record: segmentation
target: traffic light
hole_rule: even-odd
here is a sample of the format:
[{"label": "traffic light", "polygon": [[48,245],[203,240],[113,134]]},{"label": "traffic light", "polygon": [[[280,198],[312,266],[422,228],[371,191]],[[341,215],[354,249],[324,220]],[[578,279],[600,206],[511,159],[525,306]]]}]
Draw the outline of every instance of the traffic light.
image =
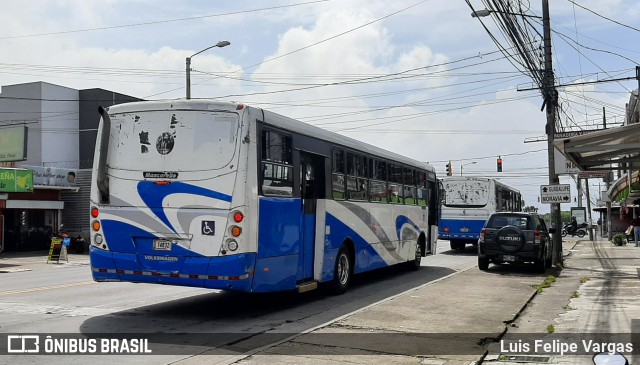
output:
[{"label": "traffic light", "polygon": [[454,175],[452,173],[452,164],[450,160],[449,162],[446,166],[447,174],[447,176],[450,176]]},{"label": "traffic light", "polygon": [[501,157],[498,157],[497,162],[497,172],[502,172],[502,161]]}]

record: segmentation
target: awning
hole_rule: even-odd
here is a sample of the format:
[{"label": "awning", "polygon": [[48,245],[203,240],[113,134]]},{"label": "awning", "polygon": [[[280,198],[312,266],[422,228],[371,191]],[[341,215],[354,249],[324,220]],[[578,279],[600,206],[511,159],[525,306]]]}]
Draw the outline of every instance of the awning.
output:
[{"label": "awning", "polygon": [[54,201],[32,200],[6,200],[6,209],[39,209],[56,210],[60,210],[64,209],[64,201]]},{"label": "awning", "polygon": [[579,167],[583,171],[608,170],[616,170],[620,168],[618,164],[627,163],[630,170],[640,170],[640,122],[628,125],[604,130],[581,135],[569,138],[554,140],[554,144],[565,156]]}]

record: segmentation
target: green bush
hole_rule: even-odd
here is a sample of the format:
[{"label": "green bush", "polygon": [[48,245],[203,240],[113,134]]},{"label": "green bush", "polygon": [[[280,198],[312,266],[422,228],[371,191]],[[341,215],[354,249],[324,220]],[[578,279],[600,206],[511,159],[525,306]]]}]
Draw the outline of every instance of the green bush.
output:
[{"label": "green bush", "polygon": [[627,238],[626,234],[622,233],[618,233],[614,235],[612,239],[613,243],[617,246],[622,246],[627,244]]}]

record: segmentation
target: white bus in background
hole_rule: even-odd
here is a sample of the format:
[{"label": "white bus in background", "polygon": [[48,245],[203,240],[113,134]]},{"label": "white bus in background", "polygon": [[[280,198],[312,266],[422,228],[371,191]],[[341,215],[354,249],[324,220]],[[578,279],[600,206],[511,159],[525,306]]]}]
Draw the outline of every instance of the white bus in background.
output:
[{"label": "white bus in background", "polygon": [[518,212],[522,210],[522,199],[519,191],[494,179],[478,177],[446,177],[441,180],[443,190],[441,219],[439,225],[438,239],[449,240],[451,249],[462,251],[467,244],[477,244],[482,229],[490,213],[498,211]]},{"label": "white bus in background", "polygon": [[262,292],[291,290],[306,291],[324,283],[336,293],[345,292],[353,274],[398,264],[417,270],[423,256],[435,253],[439,201],[436,176],[432,166],[265,110],[234,103],[200,99],[127,103],[100,110],[102,115],[97,141],[91,192],[91,262],[93,278],[97,281],[127,281],[202,287],[235,291]]}]

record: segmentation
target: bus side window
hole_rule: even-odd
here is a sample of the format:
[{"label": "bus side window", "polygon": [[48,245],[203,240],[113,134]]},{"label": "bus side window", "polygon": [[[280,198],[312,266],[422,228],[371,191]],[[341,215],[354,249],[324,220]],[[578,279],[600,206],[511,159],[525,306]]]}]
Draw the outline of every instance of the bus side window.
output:
[{"label": "bus side window", "polygon": [[262,162],[261,175],[260,177],[262,194],[266,196],[276,196],[291,197],[293,194],[293,182],[292,159],[291,136],[285,135],[274,131],[264,130],[262,133],[262,149],[261,154]]},{"label": "bus side window", "polygon": [[369,197],[370,201],[374,202],[387,203],[387,182],[386,184],[387,176],[387,169],[386,161],[381,160],[374,158],[369,158],[369,171],[371,179],[369,185]]},{"label": "bus side window", "polygon": [[367,169],[366,156],[356,154],[349,152],[347,155],[347,199],[361,201],[368,199],[367,195],[368,191]]},{"label": "bus side window", "polygon": [[338,200],[345,200],[345,188],[344,151],[339,149],[334,149],[332,155],[332,195],[333,199]]},{"label": "bus side window", "polygon": [[403,178],[402,173],[402,166],[398,164],[394,164],[390,163],[388,166],[388,177],[389,185],[388,183],[389,202],[396,204],[403,204],[403,196],[402,198],[403,191],[402,182]]}]

